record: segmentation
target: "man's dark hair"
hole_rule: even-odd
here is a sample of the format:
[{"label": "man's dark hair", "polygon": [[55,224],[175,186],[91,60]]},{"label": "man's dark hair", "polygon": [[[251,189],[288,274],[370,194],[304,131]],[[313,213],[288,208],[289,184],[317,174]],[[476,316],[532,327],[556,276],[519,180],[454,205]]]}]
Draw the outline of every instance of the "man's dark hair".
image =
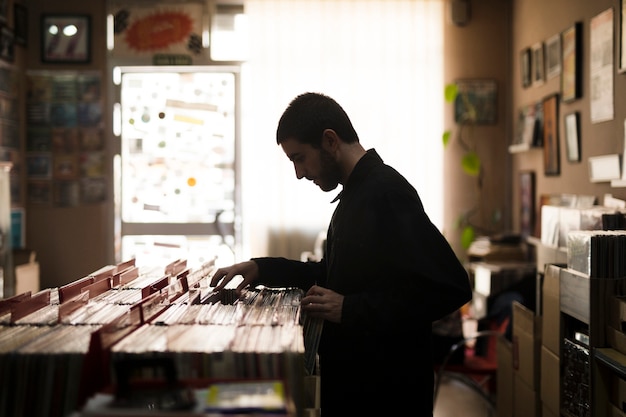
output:
[{"label": "man's dark hair", "polygon": [[277,144],[281,144],[285,140],[292,138],[301,143],[309,144],[315,148],[321,148],[322,133],[326,129],[331,129],[335,131],[341,140],[347,143],[359,142],[359,138],[348,116],[341,106],[334,99],[322,94],[309,92],[300,95],[293,99],[279,120],[276,136]]}]

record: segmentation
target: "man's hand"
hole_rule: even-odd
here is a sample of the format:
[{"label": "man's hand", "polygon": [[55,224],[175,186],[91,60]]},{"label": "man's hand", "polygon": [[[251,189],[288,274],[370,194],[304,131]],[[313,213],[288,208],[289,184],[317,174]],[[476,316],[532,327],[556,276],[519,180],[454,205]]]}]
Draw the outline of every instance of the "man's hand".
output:
[{"label": "man's hand", "polygon": [[311,317],[320,318],[337,323],[341,322],[342,307],[344,296],[326,288],[314,285],[316,286],[311,287],[305,296],[301,301],[302,310]]},{"label": "man's hand", "polygon": [[210,282],[210,287],[215,287],[213,291],[220,291],[236,276],[241,275],[243,278],[242,282],[236,287],[236,292],[239,297],[244,289],[259,279],[259,270],[256,262],[249,260],[226,267],[219,268],[213,275]]}]

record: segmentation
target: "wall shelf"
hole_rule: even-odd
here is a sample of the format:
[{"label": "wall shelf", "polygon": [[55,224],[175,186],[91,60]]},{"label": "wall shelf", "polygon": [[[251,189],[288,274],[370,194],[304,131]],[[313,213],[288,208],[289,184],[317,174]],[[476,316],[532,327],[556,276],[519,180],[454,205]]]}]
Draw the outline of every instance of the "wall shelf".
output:
[{"label": "wall shelf", "polygon": [[515,144],[509,145],[508,150],[510,154],[520,153],[529,151],[533,149],[543,149],[541,146],[537,146],[531,145],[527,143],[521,143],[519,144]]}]

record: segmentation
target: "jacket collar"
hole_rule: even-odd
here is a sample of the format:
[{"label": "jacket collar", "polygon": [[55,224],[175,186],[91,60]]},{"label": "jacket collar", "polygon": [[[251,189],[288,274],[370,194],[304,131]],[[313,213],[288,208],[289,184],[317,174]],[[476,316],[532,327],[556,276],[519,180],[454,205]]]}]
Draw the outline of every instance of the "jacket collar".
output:
[{"label": "jacket collar", "polygon": [[353,188],[357,184],[361,183],[370,171],[376,166],[383,164],[383,161],[374,148],[366,150],[366,154],[358,161],[343,187],[343,189],[331,202],[331,204],[341,199],[345,191]]}]

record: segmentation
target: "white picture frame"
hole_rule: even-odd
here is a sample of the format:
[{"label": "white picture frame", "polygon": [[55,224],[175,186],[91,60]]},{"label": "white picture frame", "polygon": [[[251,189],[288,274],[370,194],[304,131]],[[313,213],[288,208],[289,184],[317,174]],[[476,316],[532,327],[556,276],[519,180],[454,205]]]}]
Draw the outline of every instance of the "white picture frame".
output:
[{"label": "white picture frame", "polygon": [[579,131],[580,117],[578,112],[572,112],[574,113],[567,114],[564,119],[567,158],[569,162],[580,162],[580,142]]}]

